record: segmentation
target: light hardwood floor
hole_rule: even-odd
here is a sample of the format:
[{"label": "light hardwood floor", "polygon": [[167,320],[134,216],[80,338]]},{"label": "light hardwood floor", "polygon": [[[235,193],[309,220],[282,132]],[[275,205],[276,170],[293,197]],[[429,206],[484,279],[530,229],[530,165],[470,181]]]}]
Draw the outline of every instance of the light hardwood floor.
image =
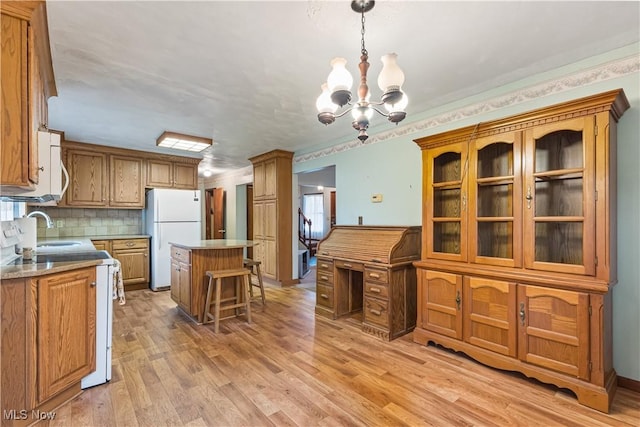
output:
[{"label": "light hardwood floor", "polygon": [[56,411],[56,418],[50,426],[335,426],[469,426],[473,425],[550,426],[640,426],[640,394],[618,388],[611,414],[607,415],[580,405],[572,394],[513,373],[488,368],[461,355],[433,346],[421,346],[411,341],[411,335],[387,343],[361,332],[353,321],[332,321],[314,316],[315,297],[312,274],[300,285],[288,289],[267,285],[267,305],[263,308],[259,302],[252,304],[253,324],[247,324],[243,318],[224,320],[217,335],[213,333],[213,324],[198,326],[179,313],[168,292],[154,293],[148,290],[128,292],[126,305],[116,307],[114,316],[113,377],[110,383],[90,389]]}]

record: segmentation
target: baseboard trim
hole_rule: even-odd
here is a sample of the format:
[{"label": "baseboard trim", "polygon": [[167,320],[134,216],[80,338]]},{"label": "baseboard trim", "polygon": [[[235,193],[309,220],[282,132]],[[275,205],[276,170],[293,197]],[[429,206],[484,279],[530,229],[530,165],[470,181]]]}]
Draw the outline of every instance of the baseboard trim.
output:
[{"label": "baseboard trim", "polygon": [[622,388],[624,388],[640,393],[640,381],[618,376],[618,386]]}]

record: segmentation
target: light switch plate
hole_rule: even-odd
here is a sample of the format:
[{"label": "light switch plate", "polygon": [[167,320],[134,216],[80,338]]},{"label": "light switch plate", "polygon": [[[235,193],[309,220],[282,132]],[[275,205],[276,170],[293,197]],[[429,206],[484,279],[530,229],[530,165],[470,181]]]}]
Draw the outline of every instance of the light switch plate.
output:
[{"label": "light switch plate", "polygon": [[382,202],[383,198],[382,194],[373,194],[371,197],[371,201],[374,203],[378,203]]}]

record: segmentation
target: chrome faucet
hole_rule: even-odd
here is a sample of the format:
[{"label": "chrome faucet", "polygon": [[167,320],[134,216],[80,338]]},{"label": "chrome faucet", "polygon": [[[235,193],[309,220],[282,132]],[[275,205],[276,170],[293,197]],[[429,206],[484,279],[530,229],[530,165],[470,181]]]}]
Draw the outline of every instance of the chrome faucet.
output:
[{"label": "chrome faucet", "polygon": [[39,215],[45,218],[46,222],[47,228],[53,228],[54,224],[51,218],[45,213],[41,211],[33,211],[27,215],[25,216],[27,217],[31,217],[35,215]]}]

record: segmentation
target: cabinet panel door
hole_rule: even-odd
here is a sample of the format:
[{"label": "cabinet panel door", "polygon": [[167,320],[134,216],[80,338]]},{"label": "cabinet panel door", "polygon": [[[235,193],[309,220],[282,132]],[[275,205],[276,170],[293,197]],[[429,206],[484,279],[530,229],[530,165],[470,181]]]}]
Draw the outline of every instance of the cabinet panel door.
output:
[{"label": "cabinet panel door", "polygon": [[[179,299],[180,299],[180,303],[187,311],[196,316],[200,315],[199,310],[203,307],[192,307],[191,301],[191,289],[192,285],[191,280],[191,269],[190,265],[181,262],[179,265],[179,280],[180,284],[179,289],[180,294]],[[194,312],[190,312],[192,308]]]},{"label": "cabinet panel door", "polygon": [[479,138],[472,144],[469,155],[469,241],[470,261],[476,263],[519,268],[522,264],[522,239],[521,222],[522,208],[521,147],[522,132],[511,132]]},{"label": "cabinet panel door", "polygon": [[179,262],[175,259],[171,257],[170,273],[170,277],[171,282],[170,291],[172,300],[178,304],[181,304],[180,296],[181,292],[181,285],[179,272],[180,268]]},{"label": "cabinet panel door", "polygon": [[264,196],[267,198],[276,198],[277,182],[277,164],[275,159],[265,162],[264,177]]},{"label": "cabinet panel door", "polygon": [[175,163],[173,169],[174,178],[173,187],[181,189],[197,189],[198,184],[197,173],[197,165],[187,164]]},{"label": "cabinet panel door", "polygon": [[253,239],[264,239],[265,235],[265,204],[262,202],[255,202],[253,209],[253,216],[254,220],[253,227]]},{"label": "cabinet panel door", "polygon": [[268,239],[263,241],[264,245],[264,249],[263,272],[271,276],[275,277],[277,272],[277,260],[276,245],[276,241]]},{"label": "cabinet panel door", "polygon": [[30,150],[36,150],[31,154],[36,154],[38,146],[30,146],[29,130],[28,65],[29,58],[28,27],[27,21],[3,14],[0,21],[2,42],[0,74],[2,83],[1,126],[1,153],[0,184],[28,188],[32,185],[29,180]]},{"label": "cabinet panel door", "polygon": [[149,282],[149,265],[148,250],[144,249],[126,249],[128,250],[113,249],[113,256],[119,260],[121,264],[121,271],[124,285],[136,284]]},{"label": "cabinet panel door", "polygon": [[525,267],[535,269],[587,275],[595,275],[595,130],[595,120],[593,115],[540,126],[525,132],[525,164],[524,251]]},{"label": "cabinet panel door", "polygon": [[265,180],[265,167],[264,163],[254,164],[253,179],[254,180],[253,187],[253,196],[257,199],[264,198],[266,189]]},{"label": "cabinet panel door", "polygon": [[145,201],[143,183],[143,166],[142,159],[137,159],[114,155],[111,155],[109,159],[110,169],[110,206],[116,207],[139,208],[143,208]]},{"label": "cabinet panel door", "polygon": [[464,292],[463,292],[465,312],[464,328],[464,340],[476,346],[509,356],[516,357],[517,328],[516,319],[516,285],[509,282],[472,277],[464,277]]},{"label": "cabinet panel door", "polygon": [[173,165],[170,161],[152,160],[147,160],[146,186],[149,187],[156,188],[167,187],[171,187],[173,182]]},{"label": "cabinet panel door", "polygon": [[589,295],[585,293],[531,286],[519,285],[518,290],[519,358],[523,361],[557,371],[586,380],[590,378],[589,365],[590,359],[589,344]]},{"label": "cabinet panel door", "polygon": [[423,208],[423,253],[429,258],[433,258],[457,261],[467,261],[467,200],[466,177],[467,152],[466,145],[458,144],[451,144],[446,146],[435,149],[423,151],[423,162],[426,166],[423,170],[423,198],[426,202]]},{"label": "cabinet panel door", "polygon": [[75,150],[68,150],[67,155],[68,168],[70,179],[69,187],[66,193],[66,204],[70,206],[99,207],[107,206],[108,202],[108,192],[107,156],[106,154]]},{"label": "cabinet panel door", "polygon": [[264,237],[274,239],[277,237],[277,227],[278,223],[277,212],[277,206],[275,201],[267,201],[264,205]]},{"label": "cabinet panel door", "polygon": [[420,305],[421,311],[419,319],[422,328],[453,338],[462,339],[462,276],[454,274],[428,270],[419,270],[418,284],[420,291]]},{"label": "cabinet panel door", "polygon": [[43,402],[95,370],[96,289],[95,284],[96,278],[95,267],[47,276],[38,281],[38,313],[37,317],[38,331],[38,363],[38,402]]}]

